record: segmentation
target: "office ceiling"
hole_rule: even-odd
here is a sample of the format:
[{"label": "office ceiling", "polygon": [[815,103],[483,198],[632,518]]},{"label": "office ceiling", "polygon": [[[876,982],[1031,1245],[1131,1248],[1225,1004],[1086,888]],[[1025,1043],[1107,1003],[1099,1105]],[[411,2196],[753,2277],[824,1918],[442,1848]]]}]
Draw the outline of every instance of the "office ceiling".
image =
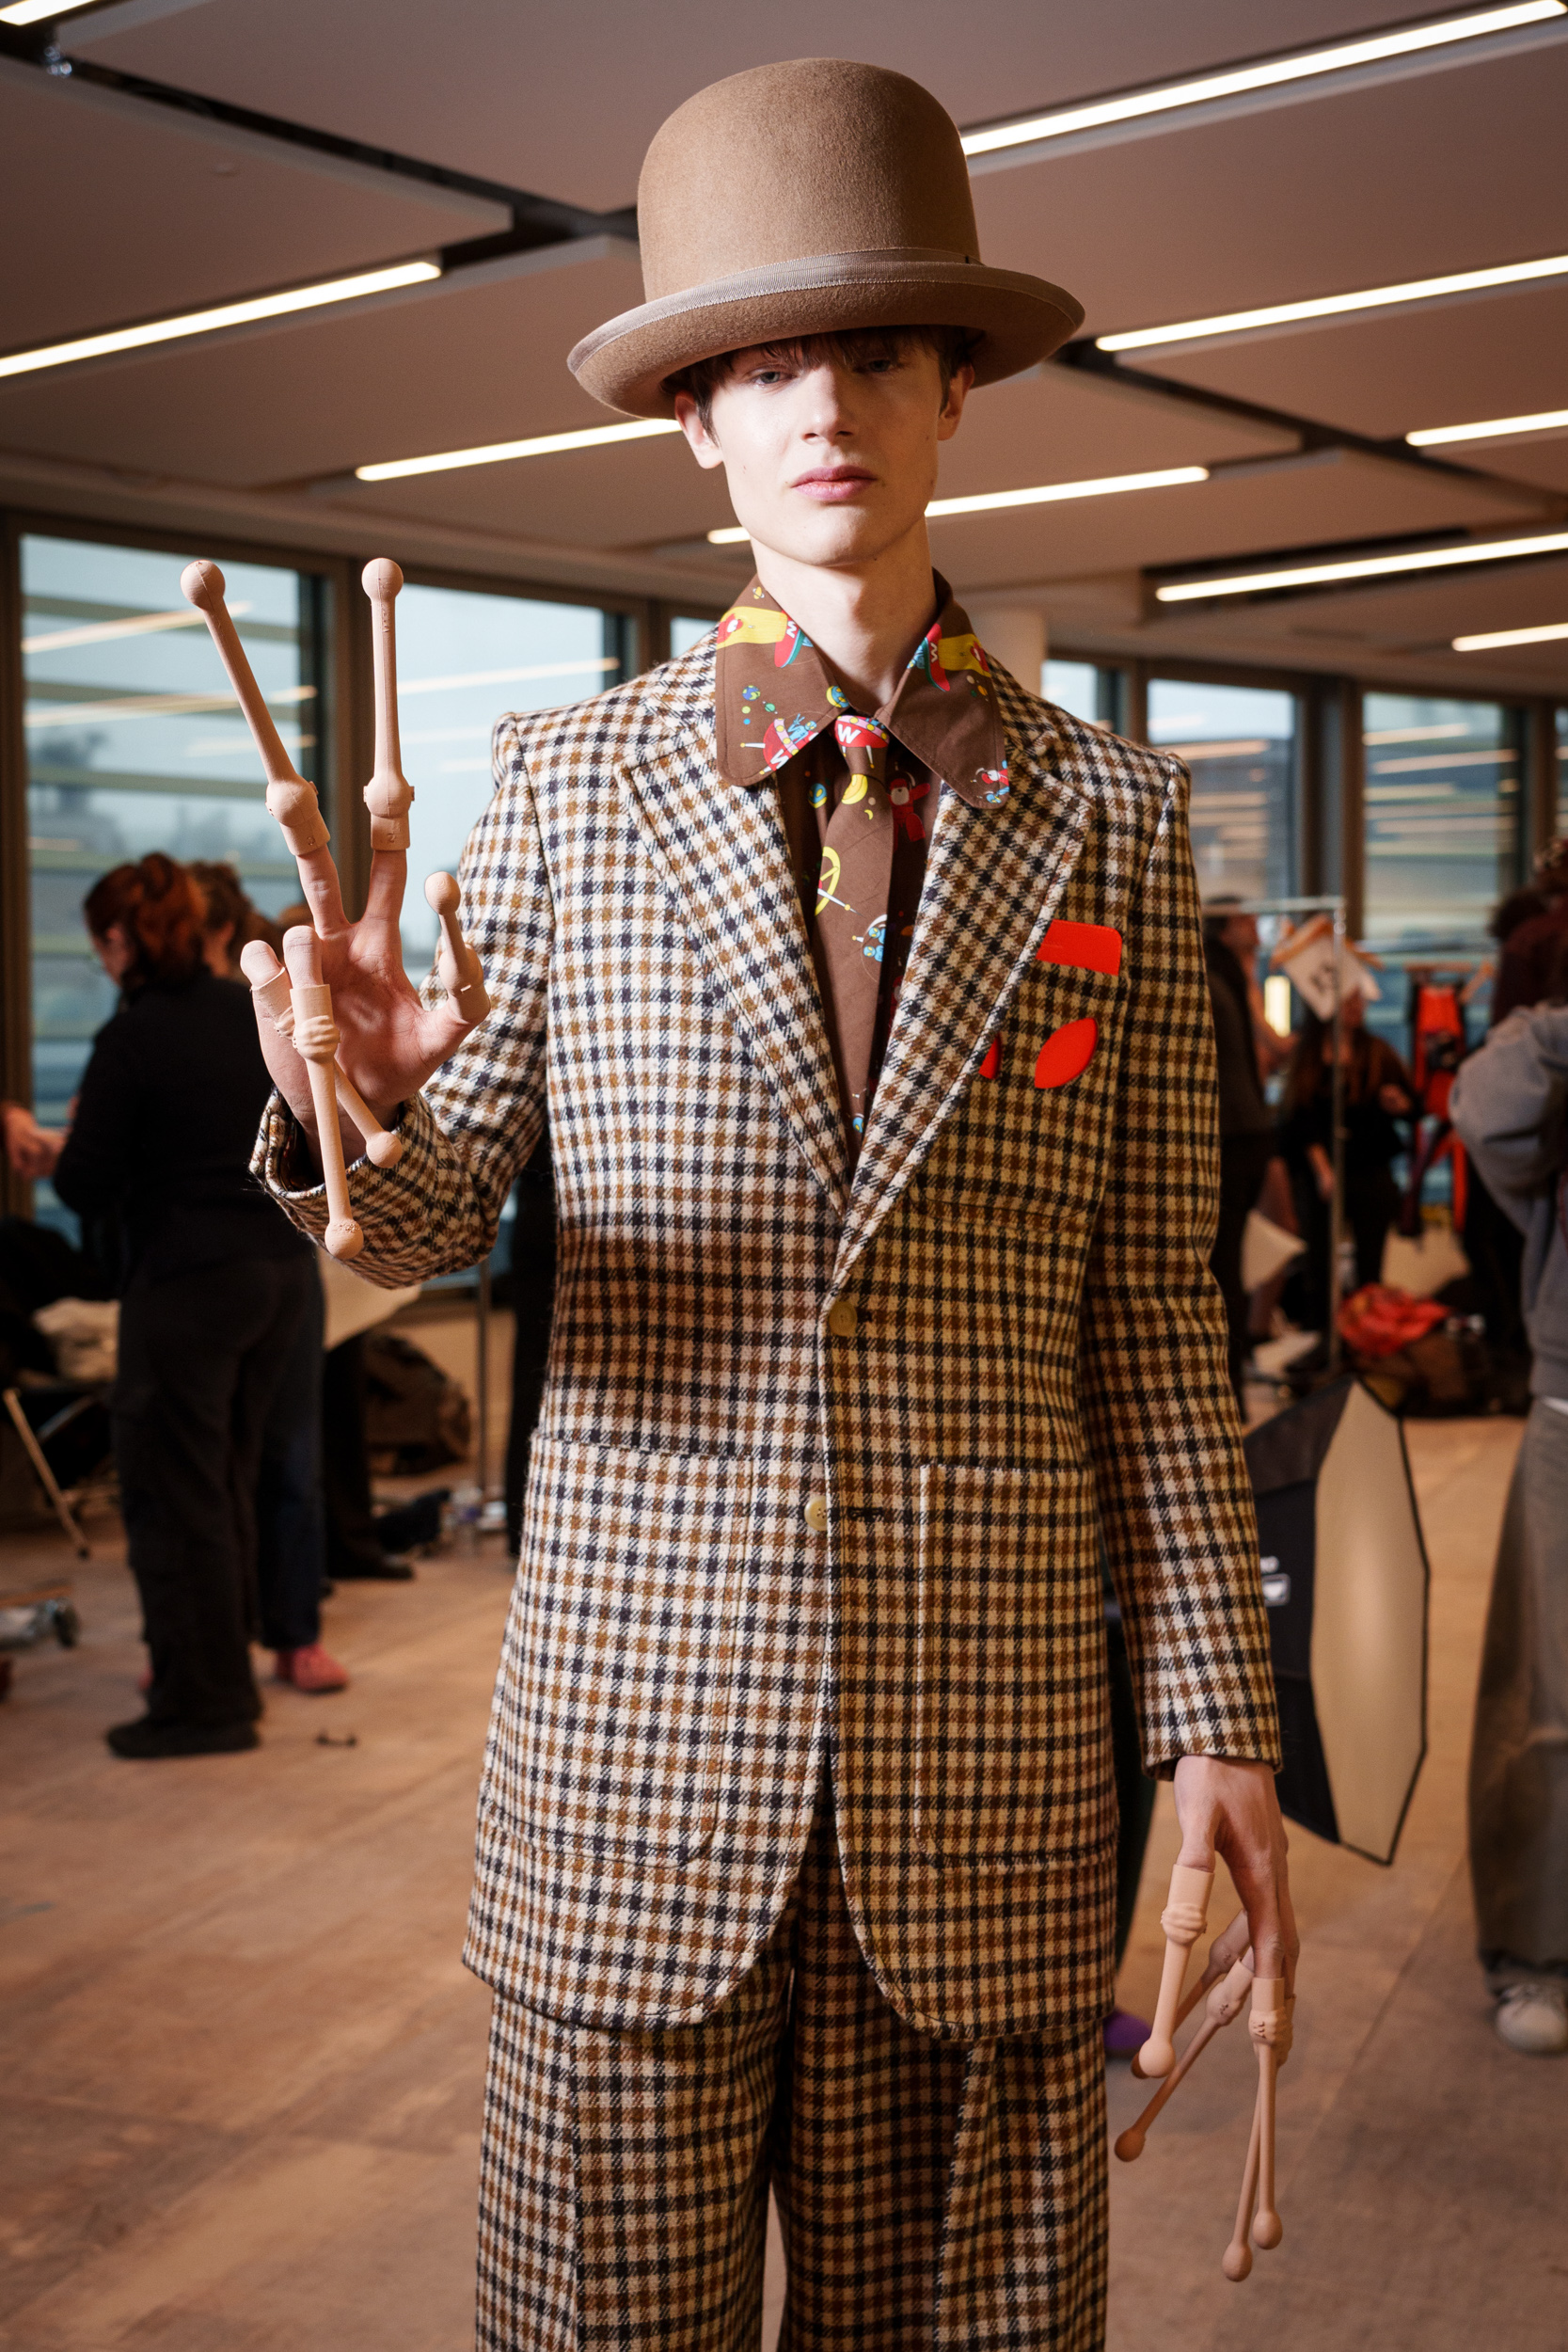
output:
[{"label": "office ceiling", "polygon": [[[604,420],[563,366],[576,337],[640,297],[625,215],[645,141],[667,111],[707,80],[773,57],[827,52],[887,62],[926,81],[966,126],[1383,26],[1386,0],[974,0],[957,22],[945,0],[801,0],[785,22],[675,0],[653,8],[586,0],[570,11],[481,0],[118,0],[52,28],[72,74],[45,73],[18,42],[0,60],[0,203],[20,227],[0,256],[4,342],[12,350],[445,249],[440,283],[136,354],[0,381],[0,499],[136,518],[211,516],[213,530],[293,547],[365,547],[481,573],[592,582],[717,605],[744,573],[745,554],[710,548],[704,534],[730,519],[721,480],[697,471],[673,437],[362,485],[354,465],[570,429]],[[1373,666],[1411,682],[1568,692],[1568,643],[1462,657],[1453,635],[1568,619],[1568,564],[1542,561],[1255,602],[1157,608],[1148,573],[1385,541],[1553,530],[1568,516],[1568,435],[1468,444],[1424,467],[1401,453],[1411,428],[1551,409],[1568,403],[1568,280],[1127,356],[1117,382],[1059,365],[976,395],[942,470],[949,496],[1203,464],[1209,483],[933,523],[936,557],[961,588],[1039,602],[1060,644],[1329,669]],[[1568,194],[1559,128],[1568,103],[1568,20],[1367,74],[989,159],[974,180],[985,256],[1072,286],[1099,334],[1568,252]],[[512,219],[510,191],[538,235],[539,204],[578,208],[572,238],[529,253],[483,246]]]}]

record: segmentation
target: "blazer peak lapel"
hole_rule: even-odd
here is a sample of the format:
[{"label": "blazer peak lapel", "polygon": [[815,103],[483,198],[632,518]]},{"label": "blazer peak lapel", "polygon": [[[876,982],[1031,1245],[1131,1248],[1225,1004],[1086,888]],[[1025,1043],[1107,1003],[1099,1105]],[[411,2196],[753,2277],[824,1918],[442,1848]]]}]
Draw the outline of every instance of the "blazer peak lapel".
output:
[{"label": "blazer peak lapel", "polygon": [[732,785],[720,772],[703,730],[692,727],[622,771],[638,831],[693,946],[814,1176],[843,1216],[848,1198],[848,1169],[832,1061],[774,791]]},{"label": "blazer peak lapel", "polygon": [[1047,745],[1009,754],[1013,793],[1003,810],[974,809],[950,792],[942,795],[910,960],[884,1064],[876,1090],[838,1253],[834,1282],[840,1283],[921,1163],[981,1058],[1054,913],[1080,854],[1092,803],[1073,776],[1047,763]]}]

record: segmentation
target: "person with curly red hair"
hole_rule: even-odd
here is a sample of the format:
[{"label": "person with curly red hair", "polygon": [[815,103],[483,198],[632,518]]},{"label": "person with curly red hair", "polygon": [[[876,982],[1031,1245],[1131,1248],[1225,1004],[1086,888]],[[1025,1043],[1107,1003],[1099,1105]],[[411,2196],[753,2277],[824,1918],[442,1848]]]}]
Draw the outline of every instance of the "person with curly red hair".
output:
[{"label": "person with curly red hair", "polygon": [[85,1216],[117,1212],[123,1230],[125,1275],[112,1423],[129,1557],[142,1600],[150,1669],[146,1716],[107,1732],[114,1753],[137,1759],[254,1748],[261,1703],[250,1663],[250,1632],[256,1614],[256,1491],[266,1420],[319,1289],[312,1250],[249,1175],[252,1138],[269,1090],[247,991],[212,972],[205,952],[207,908],[194,877],[172,858],[156,851],[103,876],[83,909],[96,954],[122,993],[119,1009],[95,1040],[72,1126],[53,1175],[61,1200]]}]

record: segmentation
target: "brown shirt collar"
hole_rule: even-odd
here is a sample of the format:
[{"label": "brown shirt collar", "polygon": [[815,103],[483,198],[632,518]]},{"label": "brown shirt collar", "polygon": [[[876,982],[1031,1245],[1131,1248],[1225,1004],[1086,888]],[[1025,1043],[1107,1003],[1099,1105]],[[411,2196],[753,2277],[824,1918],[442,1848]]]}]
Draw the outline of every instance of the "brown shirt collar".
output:
[{"label": "brown shirt collar", "polygon": [[[754,578],[718,625],[715,718],[720,771],[734,785],[755,785],[778,771],[826,728],[855,708],[819,651]],[[915,758],[973,806],[1000,805],[1009,790],[1002,725],[987,657],[945,581],[934,575],[938,617],[916,647],[892,698],[873,715]]]}]

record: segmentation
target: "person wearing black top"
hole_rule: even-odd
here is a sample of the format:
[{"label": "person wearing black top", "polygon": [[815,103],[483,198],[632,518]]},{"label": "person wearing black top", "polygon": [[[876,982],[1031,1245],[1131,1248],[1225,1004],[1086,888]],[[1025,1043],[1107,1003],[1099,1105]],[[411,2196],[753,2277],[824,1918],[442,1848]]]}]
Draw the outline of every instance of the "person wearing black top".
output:
[{"label": "person wearing black top", "polygon": [[202,958],[202,900],[182,867],[157,852],[103,877],[84,904],[99,959],[123,990],[120,1008],[97,1037],[54,1183],[65,1205],[89,1216],[114,1203],[122,1215],[128,1269],[121,1308],[119,1372],[112,1402],[115,1450],[131,1565],[140,1592],[151,1670],[147,1715],[107,1733],[115,1753],[140,1758],[253,1748],[261,1708],[248,1646],[255,1609],[256,1490],[266,1416],[319,1287],[311,1248],[249,1176],[249,1152],[270,1089],[247,991],[209,972]]},{"label": "person wearing black top", "polygon": [[[1342,1005],[1344,1217],[1346,1232],[1354,1245],[1356,1287],[1379,1281],[1387,1232],[1398,1212],[1400,1197],[1391,1164],[1406,1145],[1398,1122],[1409,1118],[1415,1106],[1411,1078],[1396,1050],[1365,1028],[1363,997],[1352,991]],[[1291,1174],[1302,1232],[1307,1246],[1303,1274],[1304,1300],[1314,1328],[1326,1329],[1330,1286],[1329,1248],[1333,1173],[1333,1025],[1309,1010],[1300,1030],[1286,1080],[1279,1144]]]},{"label": "person wearing black top", "polygon": [[1231,1382],[1244,1418],[1244,1368],[1250,1349],[1247,1295],[1241,1271],[1246,1219],[1259,1198],[1269,1162],[1278,1149],[1262,1089],[1248,983],[1248,967],[1258,949],[1258,923],[1233,900],[1217,900],[1205,913],[1203,938],[1216,1049],[1220,1135],[1220,1190],[1218,1220],[1210,1265],[1225,1300],[1228,1333],[1228,1361]]}]

